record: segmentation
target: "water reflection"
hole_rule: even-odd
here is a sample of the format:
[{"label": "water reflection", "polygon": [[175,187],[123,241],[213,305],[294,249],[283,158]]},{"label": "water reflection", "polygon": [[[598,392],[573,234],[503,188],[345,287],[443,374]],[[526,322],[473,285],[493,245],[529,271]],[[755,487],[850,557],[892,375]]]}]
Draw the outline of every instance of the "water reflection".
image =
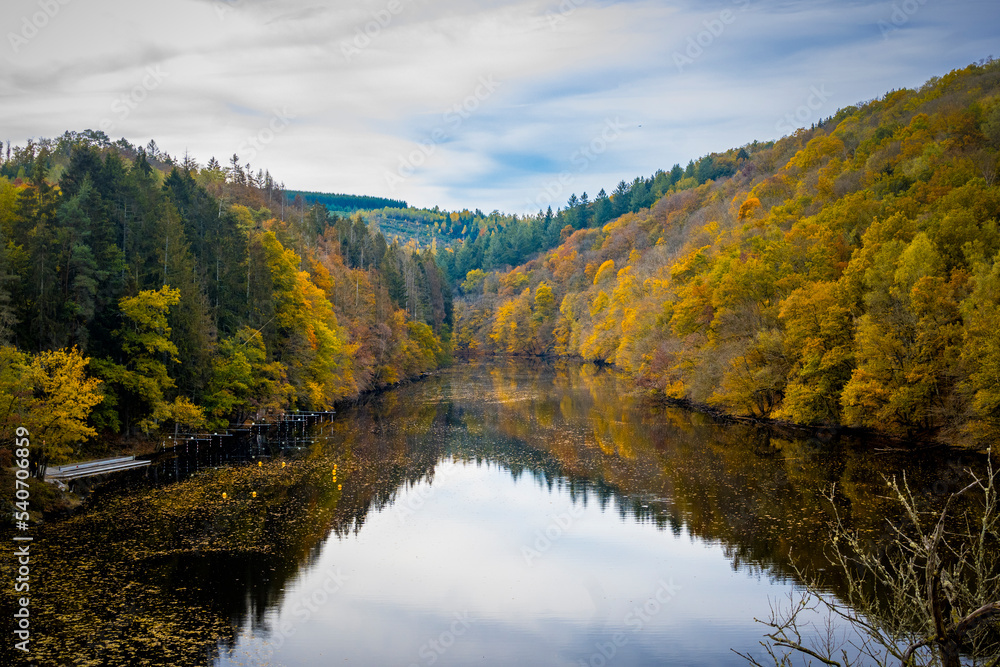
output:
[{"label": "water reflection", "polygon": [[882,496],[882,475],[905,470],[910,483],[940,494],[956,489],[963,460],[943,452],[906,453],[829,437],[805,437],[742,425],[721,425],[693,412],[648,404],[614,373],[585,364],[464,365],[373,398],[324,425],[314,445],[288,462],[203,472],[176,485],[101,495],[87,513],[42,530],[39,569],[49,575],[40,596],[37,664],[259,664],[310,665],[333,660],[366,665],[494,664],[553,665],[741,664],[728,649],[752,650],[761,634],[751,619],[767,615],[768,599],[791,587],[793,567],[821,568],[829,512],[820,491],[836,482],[841,513],[878,541],[890,509]]},{"label": "water reflection", "polygon": [[[527,474],[513,483],[507,469],[450,458],[438,465],[435,483],[414,485],[396,501],[417,508],[411,513],[398,513],[394,506],[372,515],[359,535],[325,545],[321,561],[290,586],[288,598],[270,615],[266,628],[245,634],[220,664],[314,664],[317,659],[358,664],[418,664],[575,665],[604,648],[620,665],[659,664],[668,659],[684,664],[719,664],[729,659],[728,648],[705,634],[704,623],[733,638],[748,626],[745,614],[759,610],[768,582],[733,574],[718,546],[656,530],[635,521],[622,522],[615,512],[602,512],[598,503],[572,498],[567,485],[550,490]],[[708,584],[726,580],[725,605],[705,593]],[[322,580],[332,572],[342,577],[343,585],[327,595]],[[755,630],[740,639],[752,641]]]}]

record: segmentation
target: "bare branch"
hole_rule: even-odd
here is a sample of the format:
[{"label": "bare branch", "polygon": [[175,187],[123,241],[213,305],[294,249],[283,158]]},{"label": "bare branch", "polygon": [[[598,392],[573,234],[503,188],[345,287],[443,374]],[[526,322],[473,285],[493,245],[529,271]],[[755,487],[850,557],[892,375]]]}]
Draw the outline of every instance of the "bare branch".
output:
[{"label": "bare branch", "polygon": [[902,667],[907,667],[912,659],[914,654],[919,648],[930,645],[934,640],[931,638],[925,638],[913,644],[911,644],[903,655],[902,660]]},{"label": "bare branch", "polygon": [[957,624],[955,631],[961,639],[969,632],[985,620],[1000,614],[1000,600],[984,605],[968,615]]},{"label": "bare branch", "polygon": [[766,635],[775,641],[775,645],[786,647],[810,656],[828,665],[832,665],[838,667],[848,667],[839,662],[824,657],[818,653],[800,644],[786,640],[775,639],[772,635]]}]

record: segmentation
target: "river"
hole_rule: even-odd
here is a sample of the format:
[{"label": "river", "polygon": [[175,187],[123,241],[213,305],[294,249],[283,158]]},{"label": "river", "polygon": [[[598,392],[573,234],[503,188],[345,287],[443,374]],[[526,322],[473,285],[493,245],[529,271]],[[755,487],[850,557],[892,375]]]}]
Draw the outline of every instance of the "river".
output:
[{"label": "river", "polygon": [[[372,396],[318,428],[309,446],[257,464],[206,469],[178,482],[118,488],[94,494],[85,510],[67,520],[41,527],[34,545],[39,577],[32,659],[34,664],[269,665],[567,665],[745,665],[732,649],[761,655],[762,617],[800,587],[795,570],[823,572],[833,506],[823,495],[831,489],[840,514],[875,544],[889,535],[885,521],[895,512],[885,495],[884,476],[900,476],[927,498],[940,498],[963,485],[967,455],[945,450],[911,452],[883,443],[854,441],[832,434],[776,431],[749,425],[720,423],[700,413],[650,402],[611,369],[566,362],[462,363],[418,382]],[[839,593],[837,577],[830,575],[828,594]]]}]

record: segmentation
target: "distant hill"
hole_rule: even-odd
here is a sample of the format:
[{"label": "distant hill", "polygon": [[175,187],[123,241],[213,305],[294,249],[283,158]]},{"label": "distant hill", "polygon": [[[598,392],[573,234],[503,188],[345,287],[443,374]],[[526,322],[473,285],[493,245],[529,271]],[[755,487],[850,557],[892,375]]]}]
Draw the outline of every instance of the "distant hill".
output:
[{"label": "distant hill", "polygon": [[301,196],[308,206],[318,203],[327,207],[330,211],[351,213],[360,210],[368,210],[386,208],[409,208],[406,201],[371,196],[287,190],[286,194],[292,202],[297,196]]},{"label": "distant hill", "polygon": [[396,240],[402,245],[413,239],[419,248],[428,248],[435,244],[440,248],[452,247],[463,238],[462,231],[463,225],[452,221],[449,213],[445,211],[426,209],[387,207],[382,209],[362,212],[362,216],[370,223],[375,224],[389,241]]},{"label": "distant hill", "polygon": [[323,205],[330,213],[344,215],[360,214],[369,223],[377,225],[387,239],[399,241],[402,246],[412,240],[421,248],[430,248],[436,241],[444,247],[452,246],[460,237],[461,224],[453,230],[448,212],[437,209],[411,208],[406,201],[370,196],[289,190],[285,192],[290,202],[300,197],[307,207],[317,204]]}]

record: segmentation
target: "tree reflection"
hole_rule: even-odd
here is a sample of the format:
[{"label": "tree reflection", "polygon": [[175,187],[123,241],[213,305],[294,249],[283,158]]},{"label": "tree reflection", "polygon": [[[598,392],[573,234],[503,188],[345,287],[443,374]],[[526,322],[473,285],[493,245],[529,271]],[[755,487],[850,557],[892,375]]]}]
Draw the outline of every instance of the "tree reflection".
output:
[{"label": "tree reflection", "polygon": [[[567,488],[574,499],[620,513],[622,518],[721,544],[733,567],[784,580],[828,566],[824,548],[834,514],[822,491],[835,486],[837,516],[859,535],[880,539],[886,521],[900,511],[883,498],[883,475],[905,472],[912,485],[940,495],[957,489],[956,456],[946,451],[898,451],[839,437],[716,422],[704,414],[653,403],[611,370],[587,364],[535,362],[468,364],[360,402],[317,431],[312,446],[263,465],[204,470],[179,483],[99,494],[82,514],[39,530],[37,572],[43,582],[34,601],[38,626],[32,656],[37,664],[196,664],[211,664],[242,629],[267,628],[267,610],[281,603],[286,587],[314,560],[327,536],[344,537],[362,531],[370,514],[390,508],[403,491],[425,480],[433,483],[435,467],[444,459],[500,465],[516,478],[529,474],[541,486]],[[844,593],[844,582],[827,575],[829,591]]]}]

